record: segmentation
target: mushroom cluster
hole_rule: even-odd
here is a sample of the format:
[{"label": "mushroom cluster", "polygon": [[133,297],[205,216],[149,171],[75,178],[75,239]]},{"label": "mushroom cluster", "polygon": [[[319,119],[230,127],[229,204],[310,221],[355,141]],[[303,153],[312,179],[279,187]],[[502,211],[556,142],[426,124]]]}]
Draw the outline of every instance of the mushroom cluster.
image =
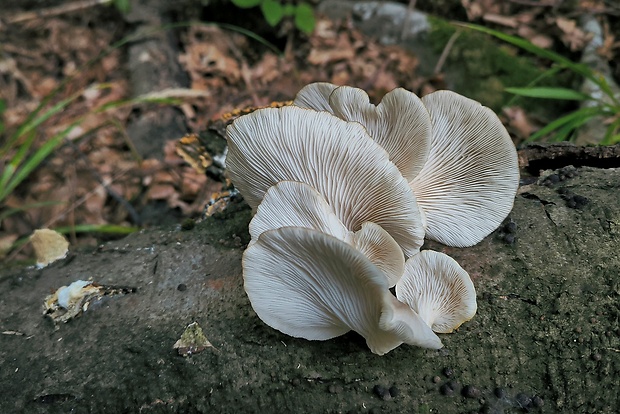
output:
[{"label": "mushroom cluster", "polygon": [[512,209],[519,178],[516,149],[501,122],[492,111],[469,99],[449,91],[438,91],[421,98],[401,87],[386,94],[378,105],[372,105],[363,89],[315,82],[301,89],[291,106],[261,109],[236,119],[227,129],[228,153],[226,161],[229,177],[255,213],[250,225],[251,240],[243,256],[244,288],[257,315],[268,325],[292,336],[315,340],[326,340],[353,330],[364,336],[371,352],[382,355],[404,343],[435,349],[443,347],[436,333],[449,333],[474,316],[477,308],[474,286],[468,274],[451,258],[442,253],[420,249],[425,237],[456,247],[473,246],[497,228]]}]

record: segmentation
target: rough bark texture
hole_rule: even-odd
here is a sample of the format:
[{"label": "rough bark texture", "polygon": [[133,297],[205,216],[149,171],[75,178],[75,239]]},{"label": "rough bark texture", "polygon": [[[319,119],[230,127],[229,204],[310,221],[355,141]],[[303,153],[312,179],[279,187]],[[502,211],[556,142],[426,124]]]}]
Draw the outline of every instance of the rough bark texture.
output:
[{"label": "rough bark texture", "polygon": [[[71,258],[42,270],[0,270],[0,362],[0,413],[129,412],[317,412],[428,412],[451,413],[480,412],[613,413],[620,404],[617,380],[620,369],[620,259],[617,254],[620,231],[620,170],[582,167],[576,176],[547,186],[532,184],[521,188],[510,218],[518,227],[500,229],[473,248],[457,249],[434,244],[427,246],[450,254],[471,274],[478,293],[478,314],[453,334],[441,335],[445,348],[436,352],[403,345],[382,358],[371,354],[360,337],[353,333],[322,343],[290,338],[264,325],[253,312],[242,288],[241,247],[231,247],[247,242],[248,209],[232,209],[226,217],[210,218],[189,232],[175,229],[144,231],[120,241],[105,244],[94,251],[77,252]],[[48,293],[77,279],[91,279],[102,284],[138,287],[137,293],[108,297],[91,305],[83,315],[57,328],[42,314],[43,300]],[[189,323],[197,321],[214,347],[189,357],[180,357],[172,347]],[[391,394],[382,388],[394,387]]]}]

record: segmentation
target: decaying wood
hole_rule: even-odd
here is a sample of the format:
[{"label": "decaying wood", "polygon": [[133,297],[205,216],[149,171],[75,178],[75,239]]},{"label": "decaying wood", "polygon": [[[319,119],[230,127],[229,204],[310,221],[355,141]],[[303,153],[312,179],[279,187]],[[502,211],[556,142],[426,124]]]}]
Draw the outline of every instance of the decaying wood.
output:
[{"label": "decaying wood", "polygon": [[578,146],[568,143],[559,143],[557,144],[538,144],[530,145],[518,151],[519,163],[520,168],[524,169],[533,174],[537,175],[540,170],[560,168],[567,165],[582,166],[590,166],[602,168],[613,168],[620,167],[620,144],[612,146]]}]

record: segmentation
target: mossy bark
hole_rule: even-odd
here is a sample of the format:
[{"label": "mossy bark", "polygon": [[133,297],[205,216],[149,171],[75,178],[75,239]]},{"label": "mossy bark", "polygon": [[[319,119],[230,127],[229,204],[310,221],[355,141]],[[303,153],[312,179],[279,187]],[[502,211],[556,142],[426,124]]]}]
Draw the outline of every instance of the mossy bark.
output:
[{"label": "mossy bark", "polygon": [[[545,186],[533,184],[521,188],[510,217],[517,227],[513,244],[502,228],[473,248],[457,249],[429,243],[427,247],[449,253],[470,273],[477,289],[478,314],[453,334],[441,335],[445,348],[436,352],[404,345],[382,357],[370,353],[361,337],[351,334],[322,343],[291,338],[264,325],[255,315],[242,289],[241,247],[231,247],[247,241],[248,210],[210,219],[189,230],[147,230],[88,252],[77,252],[72,260],[56,263],[43,270],[0,271],[1,311],[0,360],[0,413],[112,412],[369,412],[447,412],[523,412],[523,405],[532,412],[613,413],[620,404],[617,379],[620,368],[620,259],[617,253],[620,234],[620,169],[580,168],[576,177]],[[102,284],[138,287],[136,293],[107,297],[91,305],[83,315],[55,328],[42,314],[43,298],[52,291],[77,279],[90,279]],[[173,346],[189,323],[197,321],[213,347],[188,357],[180,357]],[[581,196],[578,208],[571,208],[576,196]],[[378,391],[391,387],[392,394]]]}]

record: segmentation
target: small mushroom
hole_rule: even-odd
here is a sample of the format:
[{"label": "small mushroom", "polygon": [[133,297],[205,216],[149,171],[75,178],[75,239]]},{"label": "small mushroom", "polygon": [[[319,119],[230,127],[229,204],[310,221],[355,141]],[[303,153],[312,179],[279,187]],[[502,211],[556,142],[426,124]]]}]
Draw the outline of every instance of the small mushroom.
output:
[{"label": "small mushroom", "polygon": [[399,169],[405,178],[410,182],[418,174],[428,157],[431,139],[431,122],[429,114],[422,102],[415,94],[402,88],[397,88],[385,94],[380,103],[376,106],[371,103],[366,92],[361,89],[348,86],[339,86],[322,83],[315,83],[305,86],[295,98],[294,105],[316,110],[327,110],[343,120],[359,122],[367,129],[369,135],[388,152],[391,160]]},{"label": "small mushroom", "polygon": [[350,330],[354,330],[364,337],[372,352],[381,355],[404,343],[435,349],[442,348],[441,341],[425,322],[410,308],[396,299],[388,290],[388,283],[382,272],[363,254],[349,244],[316,230],[292,227],[285,227],[263,232],[252,246],[247,248],[243,256],[244,287],[252,305],[260,319],[268,325],[288,335],[313,340],[325,340],[342,335]]},{"label": "small mushroom", "polygon": [[380,226],[371,222],[365,222],[359,231],[355,232],[353,236],[352,245],[363,254],[384,273],[388,280],[388,286],[393,288],[403,274],[405,259],[398,243]]},{"label": "small mushroom", "polygon": [[314,229],[335,237],[341,240],[351,242],[352,234],[338,218],[323,196],[307,184],[293,181],[281,181],[268,189],[265,195],[249,225],[249,231],[251,238],[250,245],[256,242],[263,232],[283,227],[300,227]]},{"label": "small mushroom", "polygon": [[323,196],[307,184],[291,181],[282,181],[269,188],[249,226],[249,230],[251,237],[250,245],[254,244],[262,232],[283,227],[299,227],[317,230],[350,244],[368,257],[370,261],[383,271],[389,282],[389,286],[393,287],[404,272],[404,258],[402,250],[393,238],[381,227],[375,223],[365,222],[359,231],[351,232],[341,223]]},{"label": "small mushroom", "polygon": [[407,256],[417,253],[423,241],[424,232],[421,214],[411,188],[398,169],[389,159],[387,154],[367,133],[359,123],[344,121],[326,112],[321,112],[290,106],[290,107],[261,109],[237,119],[226,129],[229,148],[226,162],[230,178],[251,207],[256,211],[267,190],[278,182],[286,180],[302,182],[310,186],[323,196],[338,218],[349,231],[359,231],[364,222],[372,222],[380,226],[393,237]]},{"label": "small mushroom", "polygon": [[467,272],[461,268],[455,260],[445,254],[429,250],[425,250],[407,260],[404,274],[396,285],[396,295],[399,300],[407,304],[437,333],[449,333],[474,316],[477,309],[475,288]]},{"label": "small mushroom", "polygon": [[333,114],[333,111],[329,104],[329,97],[331,94],[338,86],[327,82],[316,82],[307,85],[299,91],[293,103],[293,105],[303,108],[313,109],[319,111],[327,111]]}]

